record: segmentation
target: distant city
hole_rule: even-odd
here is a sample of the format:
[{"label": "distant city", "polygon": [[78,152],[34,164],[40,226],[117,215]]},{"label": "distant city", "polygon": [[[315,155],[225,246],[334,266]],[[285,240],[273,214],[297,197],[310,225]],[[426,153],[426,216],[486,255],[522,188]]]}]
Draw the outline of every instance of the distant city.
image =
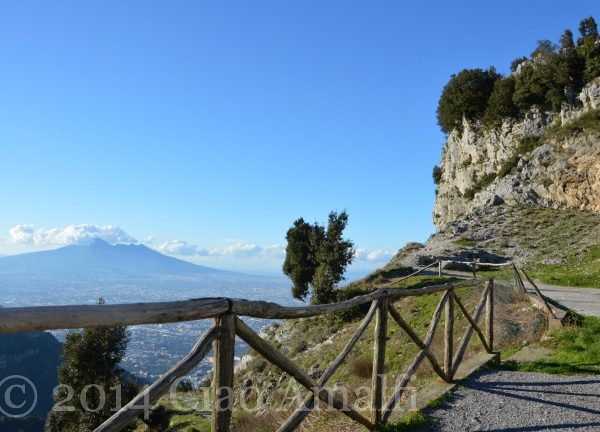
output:
[{"label": "distant city", "polygon": [[[154,302],[204,297],[229,297],[266,300],[288,305],[294,303],[289,290],[289,282],[283,277],[256,276],[230,272],[217,271],[176,260],[140,246],[107,245],[104,241],[85,246],[70,246],[52,251],[0,258],[0,307],[75,304],[94,304],[101,297],[109,304],[137,302]],[[187,353],[200,336],[212,324],[209,319],[193,322],[131,326],[131,338],[122,367],[141,378],[153,380],[166,371]],[[118,268],[116,260],[124,261],[123,250],[128,260],[136,263],[137,270],[127,273]],[[193,371],[192,377],[199,380],[210,370],[210,358]],[[264,327],[269,321],[247,318],[247,323],[257,330]],[[70,256],[75,253],[86,259],[78,261],[76,267]],[[174,274],[153,273],[162,264],[169,265],[161,267]],[[63,340],[66,330],[52,332],[59,340]],[[236,349],[239,357],[247,348],[240,342]],[[143,275],[145,261],[153,263],[145,267],[148,275]]]}]

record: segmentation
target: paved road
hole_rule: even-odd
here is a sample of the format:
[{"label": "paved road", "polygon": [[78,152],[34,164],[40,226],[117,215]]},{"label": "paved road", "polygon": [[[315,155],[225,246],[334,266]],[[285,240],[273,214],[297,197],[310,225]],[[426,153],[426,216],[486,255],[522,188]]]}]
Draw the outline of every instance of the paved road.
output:
[{"label": "paved road", "polygon": [[565,376],[505,371],[492,371],[476,375],[452,392],[441,408],[425,410],[432,423],[427,431],[454,432],[487,431],[501,432],[566,431],[600,431],[600,376]]},{"label": "paved road", "polygon": [[590,315],[600,317],[600,288],[586,288],[564,287],[545,284],[536,282],[543,294],[555,300],[559,303],[579,313],[586,315]]},{"label": "paved road", "polygon": [[[600,288],[589,288],[567,287],[545,284],[539,281],[535,281],[537,285],[545,296],[552,298],[560,304],[581,314],[600,317]],[[444,270],[444,273],[456,276],[463,277],[468,279],[472,276],[468,273],[449,270]],[[526,287],[530,293],[535,295],[535,291],[530,287],[529,283],[525,282]],[[431,272],[431,274],[437,274],[437,272]]]}]

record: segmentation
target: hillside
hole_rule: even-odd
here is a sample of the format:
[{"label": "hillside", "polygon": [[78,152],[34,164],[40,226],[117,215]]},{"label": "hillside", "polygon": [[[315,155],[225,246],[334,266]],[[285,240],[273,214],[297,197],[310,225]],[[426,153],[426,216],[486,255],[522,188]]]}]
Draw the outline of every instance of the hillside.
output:
[{"label": "hillside", "polygon": [[[0,430],[22,430],[26,432],[42,431],[46,416],[54,404],[52,397],[54,387],[58,384],[57,375],[57,368],[60,362],[61,345],[55,337],[49,333],[42,332],[34,333],[8,334],[0,335],[0,369],[2,378],[14,375],[21,375],[27,377],[37,388],[37,403],[31,413],[25,418],[12,418],[0,415]],[[8,407],[0,405],[4,410]]]},{"label": "hillside", "polygon": [[589,17],[582,20],[579,27],[580,37],[575,40],[570,30],[565,30],[557,46],[550,41],[540,41],[530,56],[514,59],[508,76],[499,75],[492,66],[486,71],[479,69],[466,69],[452,76],[442,92],[438,108],[438,121],[447,138],[442,150],[440,166],[435,166],[433,176],[437,186],[433,215],[437,231],[425,244],[412,244],[400,250],[391,262],[407,266],[427,264],[437,257],[458,257],[477,259],[513,259],[544,282],[600,288],[600,67],[600,40],[595,19]]}]

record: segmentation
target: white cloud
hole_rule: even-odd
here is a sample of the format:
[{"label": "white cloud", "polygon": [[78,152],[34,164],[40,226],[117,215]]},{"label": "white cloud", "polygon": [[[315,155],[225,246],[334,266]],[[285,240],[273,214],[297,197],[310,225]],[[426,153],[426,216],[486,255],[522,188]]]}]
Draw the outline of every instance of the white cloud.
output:
[{"label": "white cloud", "polygon": [[[285,249],[281,246],[277,244],[269,245],[260,245],[252,243],[238,242],[223,247],[213,248],[200,248],[199,246],[180,240],[171,240],[152,246],[157,250],[163,253],[171,255],[208,257],[221,258],[268,258],[275,259],[279,258],[283,259],[285,255]],[[147,243],[154,243],[152,240]]]},{"label": "white cloud", "polygon": [[373,263],[380,262],[385,262],[389,260],[394,255],[394,251],[391,251],[382,249],[370,250],[363,248],[357,248],[355,253],[355,257],[356,261],[364,261]]},{"label": "white cloud", "polygon": [[267,245],[263,246],[252,243],[237,242],[237,243],[222,248],[206,249],[201,251],[200,255],[209,256],[233,257],[242,258],[276,258],[284,256],[284,248],[279,245]]},{"label": "white cloud", "polygon": [[[180,240],[171,240],[155,245],[154,248],[163,253],[171,255],[222,258],[261,259],[270,259],[283,260],[285,257],[285,247],[278,244],[266,245],[262,245],[237,241],[226,246],[215,248],[200,248],[199,246]],[[370,250],[365,248],[357,248],[355,254],[355,261],[360,263],[379,264],[389,261],[395,252],[387,250],[381,249]]]},{"label": "white cloud", "polygon": [[71,225],[46,229],[44,228],[36,229],[33,225],[25,224],[21,224],[13,227],[9,230],[11,244],[31,244],[41,246],[55,246],[77,244],[86,244],[93,240],[98,238],[112,244],[125,243],[135,243],[136,240],[117,226],[113,225],[107,225],[99,226],[87,224]]},{"label": "white cloud", "polygon": [[163,253],[171,255],[192,256],[198,254],[198,247],[181,240],[173,240],[171,241],[167,241],[162,243],[156,247],[157,250]]}]

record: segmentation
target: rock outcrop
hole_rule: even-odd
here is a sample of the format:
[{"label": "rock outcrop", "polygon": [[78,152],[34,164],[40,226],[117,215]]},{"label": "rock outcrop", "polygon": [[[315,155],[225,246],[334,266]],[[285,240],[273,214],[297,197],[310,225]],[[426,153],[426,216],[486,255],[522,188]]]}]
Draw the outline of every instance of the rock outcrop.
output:
[{"label": "rock outcrop", "polygon": [[520,120],[507,119],[496,129],[486,130],[482,127],[464,122],[462,133],[455,130],[448,137],[443,149],[441,166],[442,174],[437,193],[433,217],[436,226],[440,229],[479,208],[503,205],[523,204],[527,206],[585,210],[600,212],[600,78],[586,85],[579,95],[575,105],[565,105],[560,113],[532,110]]}]

